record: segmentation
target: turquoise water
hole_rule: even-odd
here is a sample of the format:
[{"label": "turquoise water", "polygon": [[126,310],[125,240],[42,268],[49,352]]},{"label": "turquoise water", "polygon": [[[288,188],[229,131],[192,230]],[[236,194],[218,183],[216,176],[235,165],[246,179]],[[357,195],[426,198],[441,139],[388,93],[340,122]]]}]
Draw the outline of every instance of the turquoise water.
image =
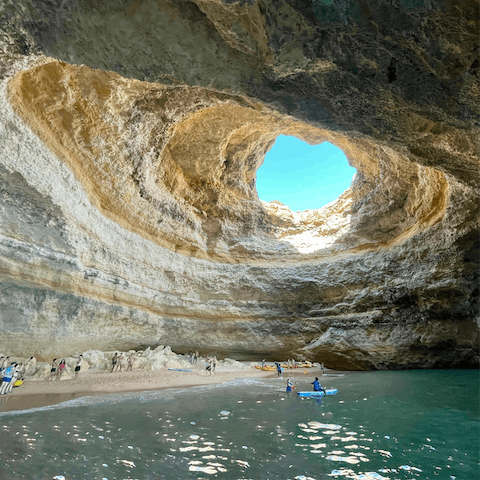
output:
[{"label": "turquoise water", "polygon": [[[367,479],[451,479],[463,480],[479,478],[479,372],[455,370],[359,373],[323,379],[324,386],[338,388],[338,395],[319,399],[304,399],[284,392],[285,379],[243,379],[224,385],[80,399],[57,406],[26,412],[0,414],[0,479],[180,479],[203,478],[244,479],[315,479],[338,478]],[[312,378],[305,376],[294,379],[301,390],[310,389]]]}]

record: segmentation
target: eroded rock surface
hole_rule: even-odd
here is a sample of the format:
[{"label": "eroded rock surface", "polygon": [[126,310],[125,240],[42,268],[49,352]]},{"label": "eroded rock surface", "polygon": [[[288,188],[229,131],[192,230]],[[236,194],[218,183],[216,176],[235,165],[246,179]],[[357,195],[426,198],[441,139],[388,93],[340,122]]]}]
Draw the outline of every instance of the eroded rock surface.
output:
[{"label": "eroded rock surface", "polygon": [[[361,1],[338,2],[180,0],[152,1],[59,2],[20,1],[0,5],[0,288],[0,349],[17,355],[62,356],[85,350],[109,350],[159,344],[283,358],[302,355],[335,368],[479,367],[479,126],[478,1],[453,2]],[[336,201],[320,209],[293,213],[279,202],[261,203],[255,188],[256,172],[279,134],[294,135],[314,145],[328,140],[342,149],[357,173],[351,187]]]}]

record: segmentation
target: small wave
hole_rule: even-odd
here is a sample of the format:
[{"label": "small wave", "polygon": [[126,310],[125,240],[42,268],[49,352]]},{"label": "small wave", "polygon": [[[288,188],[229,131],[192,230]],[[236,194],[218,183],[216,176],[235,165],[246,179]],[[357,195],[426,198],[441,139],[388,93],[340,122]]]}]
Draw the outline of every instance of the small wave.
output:
[{"label": "small wave", "polygon": [[247,377],[235,379],[231,381],[218,384],[205,385],[181,388],[169,388],[161,390],[119,393],[81,397],[56,404],[39,407],[23,410],[17,410],[4,412],[0,412],[0,418],[9,416],[26,414],[45,411],[69,408],[73,408],[96,405],[107,403],[119,403],[129,401],[137,401],[144,403],[158,399],[169,400],[173,400],[176,396],[190,393],[195,394],[212,391],[218,389],[226,389],[241,386],[261,388],[263,393],[268,393],[274,391],[278,391],[278,385],[272,383],[261,379],[254,379]]}]

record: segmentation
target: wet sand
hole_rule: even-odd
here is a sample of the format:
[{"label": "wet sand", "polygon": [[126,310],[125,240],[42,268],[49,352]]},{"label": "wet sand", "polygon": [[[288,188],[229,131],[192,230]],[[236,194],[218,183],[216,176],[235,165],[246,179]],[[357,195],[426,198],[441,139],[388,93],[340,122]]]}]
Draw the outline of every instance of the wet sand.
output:
[{"label": "wet sand", "polygon": [[[137,369],[131,372],[88,372],[81,374],[75,382],[71,379],[66,378],[59,381],[46,381],[42,379],[28,380],[20,387],[14,388],[12,393],[0,396],[0,412],[23,410],[47,406],[56,404],[82,397],[120,393],[161,390],[171,388],[181,388],[222,383],[245,377],[264,378],[277,378],[277,373],[252,369],[231,371],[218,371],[211,377],[205,371],[195,367],[193,372],[184,372],[165,370],[148,371]],[[328,386],[329,380],[328,374],[345,373],[350,372],[342,372],[326,371],[327,375],[322,378],[320,368],[284,370],[283,379],[303,377],[309,379],[319,375],[323,384]]]}]

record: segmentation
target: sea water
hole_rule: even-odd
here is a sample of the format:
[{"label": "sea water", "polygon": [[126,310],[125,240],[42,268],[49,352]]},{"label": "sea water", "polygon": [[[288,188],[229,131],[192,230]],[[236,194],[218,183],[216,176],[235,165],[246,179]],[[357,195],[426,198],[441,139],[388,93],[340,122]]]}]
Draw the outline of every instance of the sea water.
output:
[{"label": "sea water", "polygon": [[[286,379],[244,379],[221,385],[97,397],[86,397],[55,406],[23,412],[0,413],[0,476],[1,480],[20,479],[195,479],[212,478],[235,479],[383,479],[441,479],[456,480],[479,479],[479,371],[438,370],[433,371],[378,372],[358,373],[321,379],[324,386],[338,388],[337,396],[304,399],[285,391]],[[310,390],[310,375],[295,378],[297,389]]]}]

